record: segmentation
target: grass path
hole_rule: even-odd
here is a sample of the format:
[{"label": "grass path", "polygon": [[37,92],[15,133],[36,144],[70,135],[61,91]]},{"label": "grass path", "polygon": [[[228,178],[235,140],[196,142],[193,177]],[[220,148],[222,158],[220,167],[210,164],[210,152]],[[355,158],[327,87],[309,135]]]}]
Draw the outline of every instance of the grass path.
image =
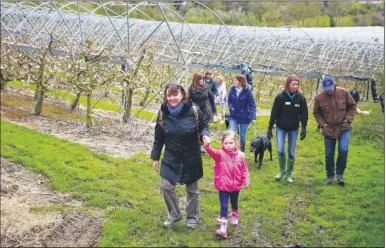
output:
[{"label": "grass path", "polygon": [[[140,153],[130,159],[120,159],[92,152],[86,147],[18,126],[1,120],[1,156],[15,163],[20,163],[30,170],[43,173],[50,179],[52,188],[62,192],[70,192],[73,198],[84,201],[86,206],[101,208],[104,214],[104,223],[100,246],[282,246],[287,245],[318,246],[353,246],[384,247],[384,117],[378,104],[363,103],[364,108],[374,109],[371,116],[357,116],[354,122],[346,176],[347,185],[343,187],[336,185],[324,185],[325,176],[323,139],[315,129],[316,125],[311,114],[306,140],[298,142],[297,153],[294,171],[294,184],[288,185],[285,181],[275,182],[273,178],[278,171],[275,143],[273,161],[269,161],[267,155],[263,163],[262,169],[258,170],[252,161],[252,153],[246,152],[251,176],[251,188],[243,191],[240,196],[240,207],[241,229],[230,228],[231,240],[219,240],[213,235],[217,225],[216,219],[219,209],[218,196],[212,185],[213,161],[204,154],[204,178],[199,181],[199,187],[201,191],[201,207],[200,224],[196,230],[188,230],[182,221],[170,229],[163,229],[162,224],[166,216],[166,208],[159,190],[160,178],[152,169],[150,158]],[[259,132],[264,132],[268,124],[268,117],[260,117],[258,121]],[[183,187],[178,187],[178,192],[181,196],[181,206],[183,206],[185,195]],[[253,132],[251,128],[248,133],[247,140],[252,138]],[[213,127],[220,132],[224,127],[217,125]],[[219,143],[214,141],[213,146],[218,149]],[[379,133],[373,136],[374,131]]]}]

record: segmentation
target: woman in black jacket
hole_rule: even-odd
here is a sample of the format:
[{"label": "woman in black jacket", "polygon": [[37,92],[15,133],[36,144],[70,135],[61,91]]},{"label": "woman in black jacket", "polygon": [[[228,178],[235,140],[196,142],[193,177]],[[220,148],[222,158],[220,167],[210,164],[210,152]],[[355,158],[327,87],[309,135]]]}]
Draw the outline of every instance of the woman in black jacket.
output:
[{"label": "woman in black jacket", "polygon": [[[272,129],[274,124],[276,123],[276,135],[278,154],[278,158],[280,167],[280,171],[274,179],[279,180],[286,174],[286,181],[291,184],[293,181],[291,176],[295,159],[295,151],[299,128],[299,121],[302,125],[302,128],[300,136],[300,140],[304,139],[306,135],[306,129],[308,118],[308,110],[306,100],[300,91],[299,86],[299,78],[295,75],[291,75],[287,77],[285,84],[285,89],[279,94],[275,98],[271,113],[267,135],[270,140],[273,135]],[[285,169],[286,157],[284,149],[285,137],[288,133],[288,153],[287,170]]]},{"label": "woman in black jacket", "polygon": [[171,227],[176,222],[182,219],[181,212],[178,205],[178,198],[175,188],[175,184],[185,184],[187,193],[186,205],[187,221],[186,223],[189,228],[196,228],[199,215],[199,194],[197,181],[203,176],[202,160],[201,156],[199,139],[205,144],[210,143],[209,130],[201,112],[187,97],[186,91],[181,85],[174,83],[169,83],[164,90],[164,96],[162,105],[158,115],[151,155],[154,170],[158,172],[159,166],[159,161],[164,144],[165,146],[164,155],[162,160],[160,173],[161,179],[161,188],[168,210],[168,219],[163,223],[164,227]]},{"label": "woman in black jacket", "polygon": [[203,116],[206,122],[209,123],[210,119],[211,119],[212,115],[216,115],[216,111],[215,98],[211,90],[208,85],[204,82],[204,77],[203,75],[199,73],[195,73],[193,76],[192,82],[189,88],[189,98],[199,107],[203,114]]}]

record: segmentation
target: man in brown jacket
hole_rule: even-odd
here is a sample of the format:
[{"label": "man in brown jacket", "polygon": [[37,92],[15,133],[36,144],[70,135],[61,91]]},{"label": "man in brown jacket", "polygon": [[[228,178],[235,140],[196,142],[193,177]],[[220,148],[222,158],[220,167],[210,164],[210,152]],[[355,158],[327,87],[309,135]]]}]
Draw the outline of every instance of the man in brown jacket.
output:
[{"label": "man in brown jacket", "polygon": [[[332,183],[336,172],[337,180],[339,185],[344,186],[344,181],[343,176],[347,161],[349,140],[350,138],[351,124],[354,119],[354,116],[356,112],[356,104],[350,93],[346,89],[338,87],[336,85],[333,78],[329,76],[325,76],[322,82],[323,84],[323,92],[319,93],[315,98],[313,113],[318,125],[322,130],[324,137],[326,170],[327,176],[326,183],[328,184]],[[336,143],[338,140],[338,154],[335,170],[334,158]]]}]

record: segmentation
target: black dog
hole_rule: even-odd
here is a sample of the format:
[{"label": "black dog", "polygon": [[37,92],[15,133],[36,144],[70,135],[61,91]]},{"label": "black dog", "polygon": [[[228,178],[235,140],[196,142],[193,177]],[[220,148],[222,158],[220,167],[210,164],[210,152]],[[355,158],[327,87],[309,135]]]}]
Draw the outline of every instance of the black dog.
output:
[{"label": "black dog", "polygon": [[225,118],[225,121],[226,130],[228,130],[229,126],[229,114],[225,114],[224,118],[225,116],[224,120]]},{"label": "black dog", "polygon": [[[260,162],[259,163],[258,168],[259,170],[261,167],[264,156],[265,150],[268,150],[270,154],[270,160],[272,160],[272,146],[271,141],[272,140],[268,139],[267,135],[262,135],[258,137],[257,137],[251,141],[250,147],[250,151],[253,152],[254,152],[254,156],[255,162]],[[259,161],[257,160],[257,156],[259,155]]]},{"label": "black dog", "polygon": [[[229,126],[229,114],[225,114],[225,119],[224,117],[225,121],[226,130],[228,130]],[[237,134],[239,134],[239,127],[237,127]]]}]

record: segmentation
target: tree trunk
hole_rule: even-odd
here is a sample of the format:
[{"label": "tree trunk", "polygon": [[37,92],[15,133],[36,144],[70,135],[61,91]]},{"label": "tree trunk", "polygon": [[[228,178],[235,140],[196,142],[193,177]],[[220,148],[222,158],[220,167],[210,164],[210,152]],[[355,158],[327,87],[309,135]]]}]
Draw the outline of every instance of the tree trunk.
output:
[{"label": "tree trunk", "polygon": [[272,86],[270,90],[269,95],[271,97],[273,93],[274,89],[275,91],[275,86]]},{"label": "tree trunk", "polygon": [[125,97],[126,98],[123,118],[123,122],[126,123],[127,123],[129,118],[130,118],[132,110],[132,105],[134,92],[133,89],[127,87]]},{"label": "tree trunk", "polygon": [[5,90],[6,79],[5,78],[1,72],[0,73],[0,90]]},{"label": "tree trunk", "polygon": [[86,119],[86,126],[87,128],[91,128],[93,124],[92,123],[91,106],[91,97],[92,93],[90,92],[88,93],[87,94],[87,102]]},{"label": "tree trunk", "polygon": [[37,88],[35,92],[36,94],[36,99],[34,111],[34,115],[39,116],[40,116],[42,109],[43,102],[44,96],[45,95],[44,88],[41,82],[39,82],[37,86]]},{"label": "tree trunk", "polygon": [[137,75],[139,69],[144,58],[145,52],[146,54],[146,49],[144,49],[142,54],[138,61],[137,66],[131,77],[129,72],[128,77],[125,81],[124,92],[125,94],[123,99],[125,103],[123,111],[124,112],[123,117],[123,123],[127,123],[129,118],[130,118],[132,110],[133,97],[134,93],[134,89],[131,88]]},{"label": "tree trunk", "polygon": [[36,99],[34,113],[35,115],[40,116],[42,108],[43,101],[45,93],[44,80],[44,70],[46,59],[47,52],[45,52],[42,56],[40,61],[39,70],[39,74],[38,79],[36,82],[36,86],[35,97]]},{"label": "tree trunk", "polygon": [[76,96],[74,100],[71,105],[71,111],[73,111],[78,105],[80,97],[82,92],[80,90],[77,94],[76,92]]},{"label": "tree trunk", "polygon": [[146,88],[146,90],[142,100],[141,100],[139,104],[141,105],[139,106],[144,106],[146,101],[148,97],[150,92],[150,88]]},{"label": "tree trunk", "polygon": [[38,85],[36,85],[36,87],[34,95],[34,101],[37,101],[39,92],[38,87]]}]

